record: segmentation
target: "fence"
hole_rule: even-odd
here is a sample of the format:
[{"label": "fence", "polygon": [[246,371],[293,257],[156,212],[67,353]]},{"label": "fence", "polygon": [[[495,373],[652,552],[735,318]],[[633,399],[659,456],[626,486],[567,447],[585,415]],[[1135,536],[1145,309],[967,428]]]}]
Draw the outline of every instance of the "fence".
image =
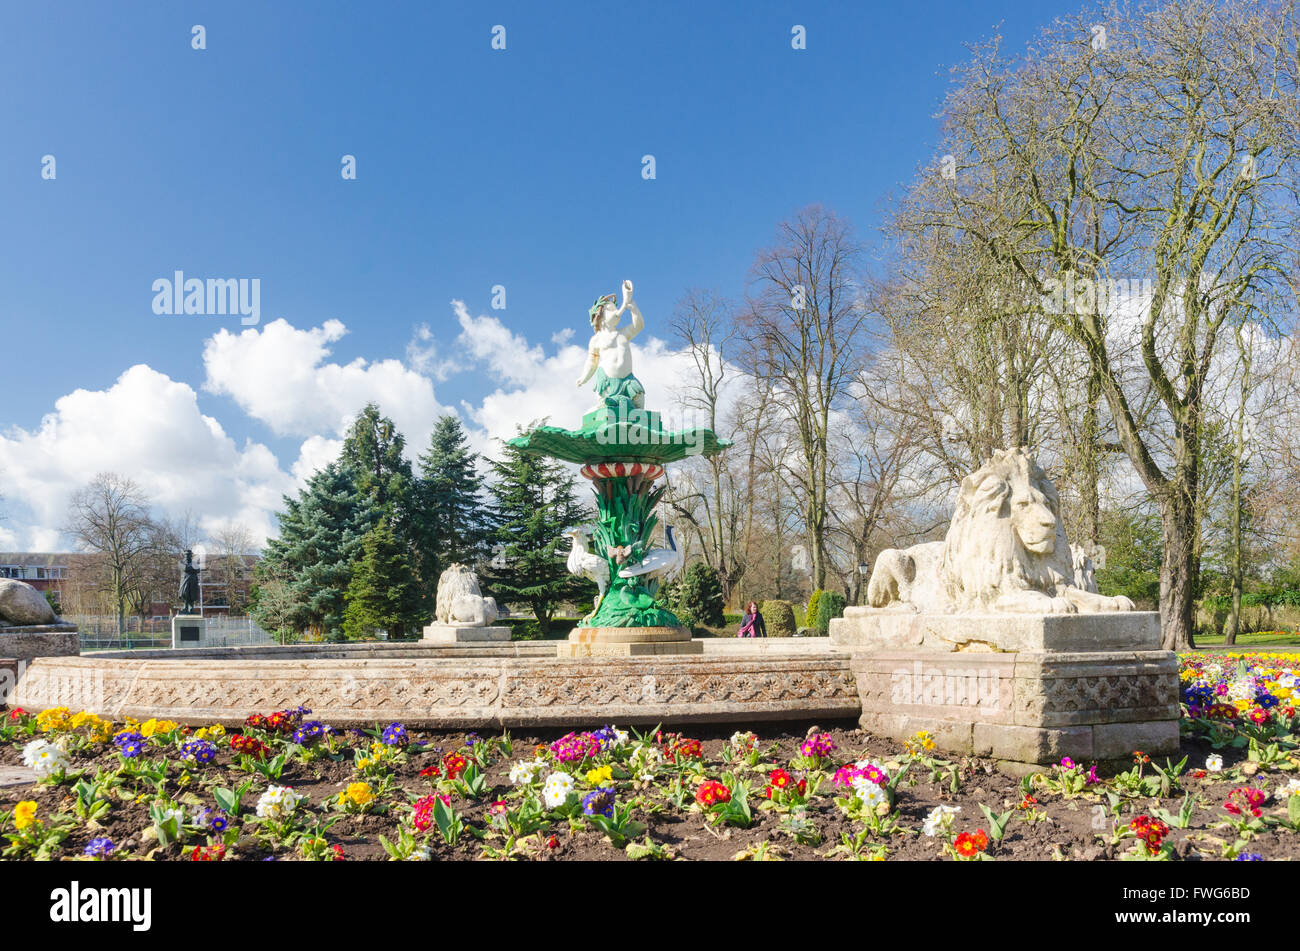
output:
[{"label": "fence", "polygon": [[[78,625],[82,650],[151,649],[172,647],[171,623],[169,618],[150,618],[143,621],[138,617],[126,618],[126,632],[119,635],[115,616],[66,616],[66,620]],[[205,647],[259,646],[276,643],[275,639],[248,617],[232,617],[224,615],[211,615],[206,617]]]}]

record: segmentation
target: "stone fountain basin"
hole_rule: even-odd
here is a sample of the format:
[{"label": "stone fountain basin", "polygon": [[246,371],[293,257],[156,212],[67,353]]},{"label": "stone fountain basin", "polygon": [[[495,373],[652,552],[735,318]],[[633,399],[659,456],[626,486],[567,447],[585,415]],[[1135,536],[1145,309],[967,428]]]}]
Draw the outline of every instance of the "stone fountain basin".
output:
[{"label": "stone fountain basin", "polygon": [[624,658],[556,658],[554,642],[523,642],[465,647],[416,644],[316,645],[111,652],[75,657],[39,657],[27,666],[9,703],[34,712],[57,706],[91,710],[112,720],[162,718],[192,725],[240,725],[248,715],[303,705],[312,710],[312,717],[342,728],[392,722],[432,729],[551,727],[589,729],[607,723],[639,725],[856,718],[861,708],[849,654],[820,639],[749,641],[702,638],[703,654]]}]

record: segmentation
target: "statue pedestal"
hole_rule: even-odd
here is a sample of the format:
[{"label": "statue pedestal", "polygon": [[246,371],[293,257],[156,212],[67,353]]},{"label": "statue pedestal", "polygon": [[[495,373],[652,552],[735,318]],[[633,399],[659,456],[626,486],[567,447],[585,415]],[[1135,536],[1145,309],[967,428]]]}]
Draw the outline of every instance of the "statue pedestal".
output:
[{"label": "statue pedestal", "polygon": [[503,626],[477,626],[440,623],[436,621],[424,627],[422,641],[426,643],[449,644],[478,644],[510,641],[510,628]]},{"label": "statue pedestal", "polygon": [[681,654],[703,654],[703,643],[692,641],[690,630],[684,627],[589,627],[573,629],[566,642],[557,645],[557,658],[618,657]]},{"label": "statue pedestal", "polygon": [[1052,764],[1067,756],[1079,761],[1128,761],[1135,750],[1162,756],[1175,754],[1179,746],[1179,687],[1177,654],[1160,649],[1159,616],[1154,612],[1042,615],[930,615],[857,607],[830,623],[831,645],[849,651],[862,707],[860,726],[869,732],[901,742],[926,729],[941,749],[953,753],[995,758],[1016,772]]},{"label": "statue pedestal", "polygon": [[172,648],[191,647],[199,647],[205,645],[206,621],[204,617],[197,615],[186,615],[178,614],[172,618]]}]

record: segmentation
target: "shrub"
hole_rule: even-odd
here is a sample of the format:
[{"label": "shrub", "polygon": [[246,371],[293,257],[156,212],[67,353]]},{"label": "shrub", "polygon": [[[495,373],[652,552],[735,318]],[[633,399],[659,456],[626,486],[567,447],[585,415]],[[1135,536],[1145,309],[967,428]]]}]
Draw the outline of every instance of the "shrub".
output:
[{"label": "shrub", "polygon": [[846,603],[844,596],[836,592],[821,592],[821,597],[817,603],[817,613],[810,618],[809,628],[811,627],[816,636],[827,636],[829,632],[829,623],[831,619],[842,616]]},{"label": "shrub", "polygon": [[820,600],[825,593],[822,589],[814,590],[807,604],[806,611],[804,618],[804,626],[811,627],[816,626],[817,611]]},{"label": "shrub", "polygon": [[797,629],[794,611],[792,606],[789,602],[781,600],[769,600],[763,602],[760,608],[764,620],[767,637],[791,637],[795,634]]},{"label": "shrub", "polygon": [[717,573],[713,568],[702,562],[695,562],[688,566],[677,585],[673,595],[673,610],[684,625],[690,626],[719,627],[724,623],[722,589]]}]

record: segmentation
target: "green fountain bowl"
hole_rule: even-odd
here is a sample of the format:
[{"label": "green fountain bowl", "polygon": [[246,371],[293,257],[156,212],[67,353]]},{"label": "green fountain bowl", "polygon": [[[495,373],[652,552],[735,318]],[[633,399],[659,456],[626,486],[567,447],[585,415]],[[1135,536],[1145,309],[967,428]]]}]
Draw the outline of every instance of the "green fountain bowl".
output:
[{"label": "green fountain bowl", "polygon": [[631,413],[615,414],[607,410],[597,410],[584,416],[582,429],[576,431],[547,426],[537,427],[522,436],[510,439],[509,444],[522,450],[578,464],[618,461],[662,464],[680,461],[692,456],[712,456],[732,445],[730,440],[720,439],[709,429],[663,430],[658,412],[638,410]]}]

